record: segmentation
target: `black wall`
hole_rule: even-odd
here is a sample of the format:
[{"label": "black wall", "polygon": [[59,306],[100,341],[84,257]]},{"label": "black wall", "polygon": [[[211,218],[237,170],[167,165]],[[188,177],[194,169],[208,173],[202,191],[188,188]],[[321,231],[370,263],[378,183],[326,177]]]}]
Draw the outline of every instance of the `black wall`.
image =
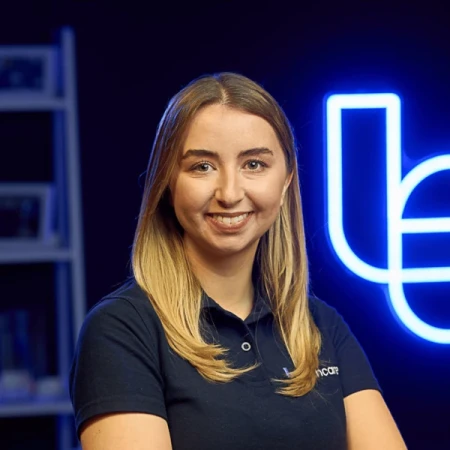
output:
[{"label": "black wall", "polygon": [[[48,43],[59,26],[69,24],[75,29],[77,44],[78,86],[86,267],[88,304],[92,305],[124,279],[128,272],[129,255],[140,202],[140,176],[145,170],[149,151],[157,124],[170,97],[193,78],[207,72],[237,71],[258,81],[279,100],[293,124],[300,147],[301,177],[313,291],[341,312],[364,347],[382,386],[388,404],[410,449],[450,449],[447,405],[450,400],[450,346],[429,343],[408,333],[393,317],[386,300],[385,287],[362,280],[344,269],[331,250],[326,239],[324,210],[323,99],[328,92],[380,91],[397,92],[404,98],[403,131],[404,151],[413,163],[435,153],[450,152],[450,15],[444,2],[411,3],[398,1],[334,2],[330,1],[298,2],[294,6],[286,2],[254,3],[241,1],[164,3],[138,7],[129,2],[117,7],[92,1],[62,2],[3,1],[0,6],[0,44]],[[49,144],[43,137],[35,142],[40,151],[20,168],[22,174],[44,178],[49,174],[47,153]],[[448,177],[442,182],[440,195],[450,215],[450,182]],[[372,240],[362,231],[371,229],[366,219],[361,218],[360,239]],[[428,290],[420,299],[432,304],[433,291]],[[0,174],[5,180],[13,176],[0,168]],[[450,301],[449,288],[439,296]],[[442,319],[450,327],[450,313]],[[1,150],[1,160],[12,158]],[[384,245],[380,231],[380,246]]]}]

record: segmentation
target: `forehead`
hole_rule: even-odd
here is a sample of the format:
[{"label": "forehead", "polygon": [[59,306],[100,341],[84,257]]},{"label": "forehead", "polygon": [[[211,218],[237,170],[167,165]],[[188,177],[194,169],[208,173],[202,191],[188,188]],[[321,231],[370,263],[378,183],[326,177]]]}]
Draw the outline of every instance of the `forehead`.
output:
[{"label": "forehead", "polygon": [[278,148],[281,151],[277,137],[275,132],[271,125],[264,119],[256,115],[222,105],[217,104],[204,107],[195,115],[188,129],[183,148],[183,152],[191,148],[207,148],[219,151],[226,145],[227,147],[234,146],[240,150],[247,148],[260,147],[268,147],[275,150]]}]

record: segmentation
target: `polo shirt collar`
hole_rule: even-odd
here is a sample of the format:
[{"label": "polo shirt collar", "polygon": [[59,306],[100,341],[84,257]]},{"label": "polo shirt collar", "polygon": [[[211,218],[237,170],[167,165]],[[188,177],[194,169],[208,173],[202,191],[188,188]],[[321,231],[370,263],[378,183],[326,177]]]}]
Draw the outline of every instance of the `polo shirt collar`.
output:
[{"label": "polo shirt collar", "polygon": [[[247,324],[260,320],[264,317],[272,314],[269,300],[263,288],[260,283],[255,285],[253,308],[251,312],[244,322]],[[226,310],[219,305],[215,300],[210,297],[203,291],[202,300],[202,310],[214,310],[226,315],[235,317],[232,313]]]}]

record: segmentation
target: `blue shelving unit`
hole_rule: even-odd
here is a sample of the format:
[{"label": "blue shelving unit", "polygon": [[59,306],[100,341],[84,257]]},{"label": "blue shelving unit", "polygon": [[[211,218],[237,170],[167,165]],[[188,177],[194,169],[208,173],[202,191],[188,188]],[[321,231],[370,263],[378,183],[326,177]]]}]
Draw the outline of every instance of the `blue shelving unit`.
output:
[{"label": "blue shelving unit", "polygon": [[[58,223],[53,242],[10,245],[0,242],[0,264],[29,264],[52,263],[55,269],[55,279],[54,284],[56,303],[57,362],[58,376],[62,384],[66,384],[69,369],[77,336],[85,314],[85,270],[84,265],[79,153],[74,32],[69,28],[63,28],[60,32],[58,41],[55,45],[41,46],[0,46],[0,56],[19,59],[24,56],[44,61],[42,68],[42,85],[40,91],[21,92],[13,89],[0,92],[0,114],[20,112],[48,112],[52,114],[53,138],[54,178],[52,184],[54,195],[53,207]],[[8,400],[0,403],[0,418],[51,415],[57,417],[57,440],[58,450],[69,450],[75,447],[74,425],[71,405],[67,394],[60,398],[44,399]]]}]

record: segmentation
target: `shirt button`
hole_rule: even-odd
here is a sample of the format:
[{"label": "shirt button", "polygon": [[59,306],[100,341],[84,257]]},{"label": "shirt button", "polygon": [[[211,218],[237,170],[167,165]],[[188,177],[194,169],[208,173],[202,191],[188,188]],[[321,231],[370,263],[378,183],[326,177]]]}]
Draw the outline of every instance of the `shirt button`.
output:
[{"label": "shirt button", "polygon": [[246,342],[243,342],[241,346],[242,350],[247,352],[248,351],[252,348],[251,347],[250,343]]}]

